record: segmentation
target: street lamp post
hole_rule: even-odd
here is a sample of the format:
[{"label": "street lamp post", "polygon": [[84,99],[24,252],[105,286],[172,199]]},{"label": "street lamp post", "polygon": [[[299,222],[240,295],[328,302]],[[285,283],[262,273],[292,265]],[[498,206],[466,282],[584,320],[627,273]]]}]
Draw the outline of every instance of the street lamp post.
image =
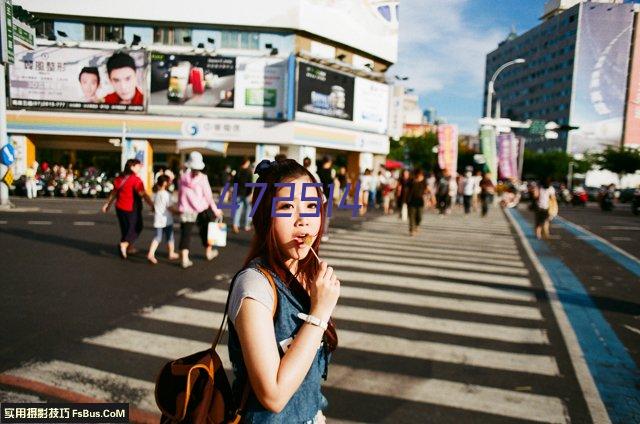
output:
[{"label": "street lamp post", "polygon": [[525,59],[521,58],[517,58],[517,59],[507,62],[502,65],[496,70],[488,84],[487,93],[486,113],[485,117],[491,119],[492,99],[494,91],[494,84],[500,72],[501,72],[506,68],[511,65],[525,63]]}]

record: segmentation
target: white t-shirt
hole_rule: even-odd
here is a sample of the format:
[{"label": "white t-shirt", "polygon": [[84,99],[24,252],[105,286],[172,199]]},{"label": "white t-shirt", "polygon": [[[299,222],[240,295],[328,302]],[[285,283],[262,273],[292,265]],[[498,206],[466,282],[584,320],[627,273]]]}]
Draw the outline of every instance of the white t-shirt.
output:
[{"label": "white t-shirt", "polygon": [[174,222],[172,213],[168,208],[172,205],[171,194],[166,190],[161,190],[154,194],[154,228],[164,228],[168,226],[173,225]]},{"label": "white t-shirt", "polygon": [[469,176],[464,178],[463,191],[463,195],[467,196],[471,196],[475,193],[476,180],[474,176]]},{"label": "white t-shirt", "polygon": [[547,189],[541,187],[539,190],[539,196],[537,202],[537,204],[538,208],[543,209],[548,209],[549,207],[549,201],[551,196],[555,196],[555,189],[551,186]]},{"label": "white t-shirt", "polygon": [[273,289],[268,280],[261,272],[251,268],[247,268],[239,273],[236,279],[230,295],[229,302],[228,316],[230,320],[234,325],[241,308],[243,300],[246,298],[254,299],[263,305],[271,312],[274,300],[274,294]]}]

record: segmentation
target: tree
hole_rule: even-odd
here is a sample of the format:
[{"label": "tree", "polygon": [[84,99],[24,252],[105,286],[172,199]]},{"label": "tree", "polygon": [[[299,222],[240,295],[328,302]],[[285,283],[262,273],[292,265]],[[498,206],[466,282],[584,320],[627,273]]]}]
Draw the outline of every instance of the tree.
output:
[{"label": "tree", "polygon": [[540,180],[549,177],[555,181],[564,181],[567,175],[569,163],[572,159],[570,155],[562,151],[557,151],[537,152],[526,149],[524,153],[523,174],[523,179],[535,179]]},{"label": "tree", "polygon": [[437,153],[433,153],[433,147],[438,145],[437,135],[434,133],[427,133],[419,137],[411,136],[402,136],[399,141],[391,140],[390,147],[389,158],[407,163],[412,167],[432,171],[437,167]]},{"label": "tree", "polygon": [[621,176],[625,174],[632,174],[639,170],[640,170],[640,149],[638,149],[627,147],[617,147],[609,146],[601,153],[596,155],[595,160],[596,163],[600,168],[608,170]]}]

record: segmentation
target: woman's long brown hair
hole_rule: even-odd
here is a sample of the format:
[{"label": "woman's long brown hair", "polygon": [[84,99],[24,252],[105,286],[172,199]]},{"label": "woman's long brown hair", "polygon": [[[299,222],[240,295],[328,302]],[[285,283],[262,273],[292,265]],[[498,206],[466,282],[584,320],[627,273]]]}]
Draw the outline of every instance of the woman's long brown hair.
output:
[{"label": "woman's long brown hair", "polygon": [[[295,160],[287,159],[274,162],[266,169],[260,172],[257,182],[268,184],[253,217],[253,224],[255,231],[248,256],[245,261],[246,267],[253,258],[261,257],[265,259],[267,264],[290,289],[298,296],[310,303],[310,296],[299,281],[311,282],[316,278],[320,268],[320,264],[314,255],[310,254],[298,262],[297,275],[293,276],[284,264],[285,260],[277,244],[274,228],[272,224],[273,220],[271,216],[273,199],[276,195],[277,188],[273,184],[293,181],[300,177],[307,177],[312,183],[317,183],[313,175]],[[331,352],[336,349],[338,342],[335,324],[331,318],[325,334],[325,340]],[[316,237],[312,246],[315,251],[319,253],[320,241],[323,234],[324,224],[326,217],[326,203],[321,209],[321,223],[319,232]],[[254,190],[252,204],[256,202],[260,190]],[[322,189],[317,187],[317,196],[322,199]]]}]

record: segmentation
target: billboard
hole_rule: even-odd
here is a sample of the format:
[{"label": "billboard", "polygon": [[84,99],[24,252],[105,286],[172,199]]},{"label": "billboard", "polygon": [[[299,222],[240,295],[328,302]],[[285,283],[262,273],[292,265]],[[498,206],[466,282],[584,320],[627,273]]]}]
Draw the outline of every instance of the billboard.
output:
[{"label": "billboard", "polygon": [[234,108],[234,97],[236,62],[236,57],[193,55],[151,52],[151,86],[150,105],[165,106],[190,106],[214,108]]},{"label": "billboard", "polygon": [[621,145],[622,134],[633,18],[633,4],[611,4],[583,3],[580,7],[580,13],[574,70],[574,84],[570,118],[569,123],[580,128],[569,133],[568,153],[581,153],[592,150],[601,150],[608,145]]},{"label": "billboard", "polygon": [[353,120],[356,127],[365,130],[380,133],[386,133],[388,124],[389,112],[389,85],[359,77],[356,77],[354,87],[354,103]]},{"label": "billboard", "polygon": [[287,61],[282,59],[253,57],[238,57],[236,61],[235,96],[235,110],[244,115],[255,115],[267,119],[284,119]]},{"label": "billboard", "polygon": [[633,51],[631,61],[631,67],[630,71],[628,89],[626,111],[627,109],[624,127],[624,133],[623,146],[631,146],[640,147],[640,19],[636,19],[634,34]]},{"label": "billboard", "polygon": [[21,109],[53,109],[67,111],[84,111],[145,112],[148,99],[148,53],[143,50],[132,51],[78,48],[54,46],[41,46],[29,51],[21,45],[15,45],[15,63],[9,67],[9,87],[10,107]]},{"label": "billboard", "polygon": [[322,67],[300,61],[298,68],[297,99],[297,112],[351,121],[353,120],[354,100],[354,77]]}]

